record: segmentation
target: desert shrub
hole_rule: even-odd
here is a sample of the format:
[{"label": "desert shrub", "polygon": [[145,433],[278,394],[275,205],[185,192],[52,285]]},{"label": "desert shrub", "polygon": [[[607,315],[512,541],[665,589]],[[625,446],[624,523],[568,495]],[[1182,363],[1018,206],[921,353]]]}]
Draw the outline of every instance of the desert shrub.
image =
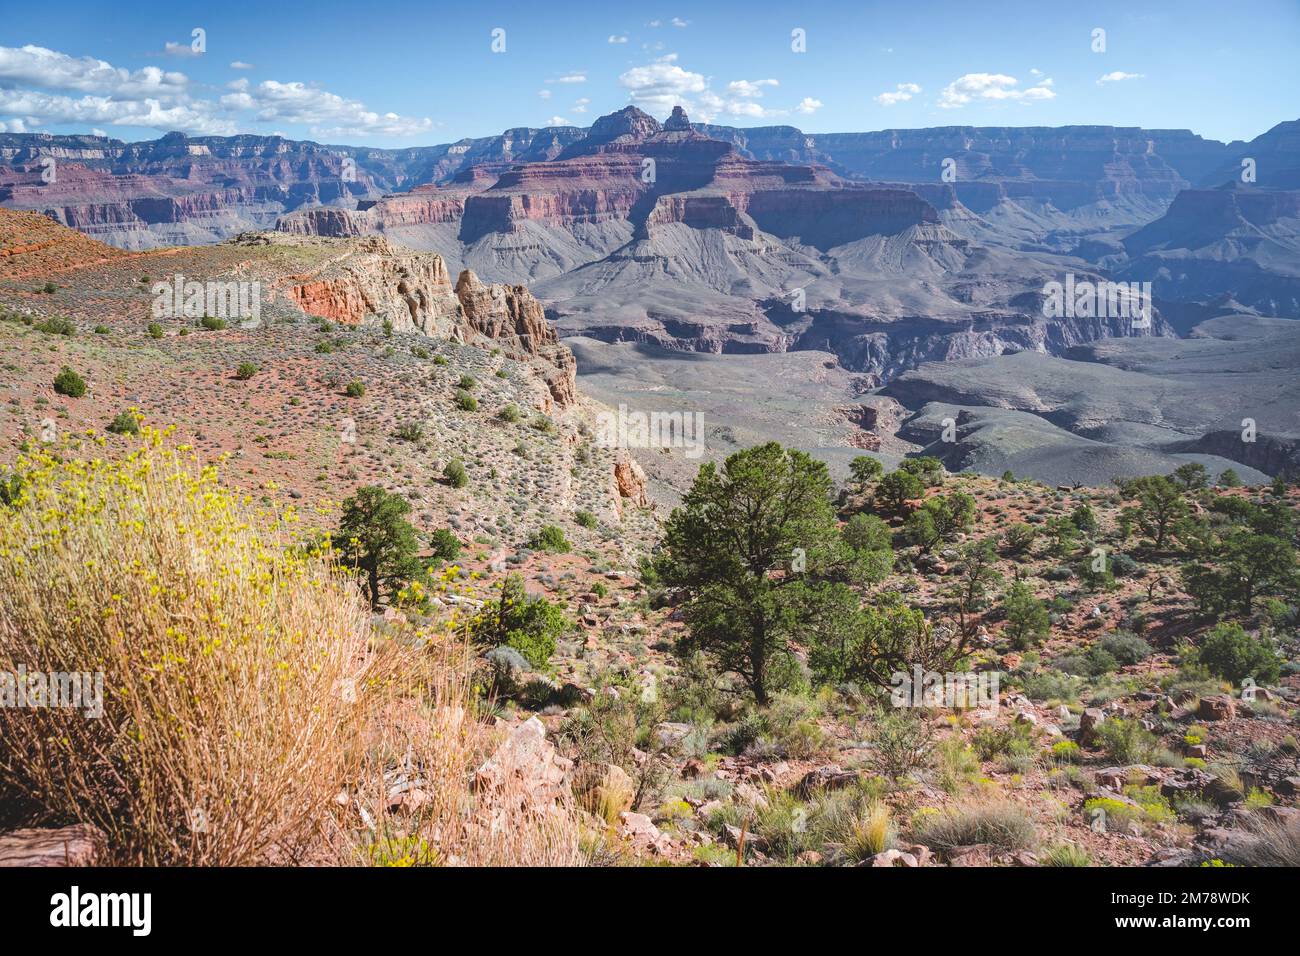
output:
[{"label": "desert shrub", "polygon": [[1023,581],[1016,581],[1007,592],[1002,602],[1006,618],[1005,634],[1016,649],[1025,649],[1042,642],[1050,632],[1050,617],[1045,603],[1036,598],[1031,587]]},{"label": "desert shrub", "polygon": [[580,510],[575,513],[575,522],[583,528],[592,529],[596,527],[598,523],[596,516],[592,512],[585,510]]},{"label": "desert shrub", "polygon": [[424,427],[422,423],[418,421],[408,421],[399,425],[395,432],[396,437],[404,441],[413,442],[417,442],[423,437]]},{"label": "desert shrub", "polygon": [[932,732],[926,722],[907,712],[887,712],[879,717],[871,731],[870,740],[873,746],[873,756],[877,770],[887,777],[897,780],[924,766],[928,761],[932,746]]},{"label": "desert shrub", "polygon": [[568,541],[562,529],[554,525],[544,525],[535,532],[527,541],[527,548],[553,553],[568,553],[572,547]]},{"label": "desert shrub", "polygon": [[1092,858],[1086,849],[1067,843],[1052,845],[1040,856],[1040,865],[1054,867],[1087,867],[1092,865]]},{"label": "desert shrub", "polygon": [[1224,855],[1229,861],[1243,866],[1300,867],[1300,823],[1293,819],[1278,821],[1259,819],[1251,821],[1249,838],[1223,851]]},{"label": "desert shrub", "polygon": [[574,626],[560,606],[543,597],[527,594],[522,576],[510,573],[502,582],[500,596],[483,608],[469,625],[474,642],[494,647],[507,646],[516,650],[535,667],[544,667],[555,652],[558,639]]},{"label": "desert shrub", "polygon": [[218,317],[205,316],[200,319],[200,326],[206,330],[213,331],[224,330],[227,326],[226,320]]},{"label": "desert shrub", "polygon": [[1213,674],[1238,684],[1248,677],[1261,684],[1277,681],[1280,671],[1280,661],[1270,637],[1265,634],[1251,635],[1238,624],[1225,622],[1215,626],[1202,640],[1196,659]]},{"label": "desert shrub", "polygon": [[235,375],[237,379],[245,381],[251,379],[258,371],[258,365],[248,361],[239,363]]},{"label": "desert shrub", "polygon": [[1152,649],[1148,642],[1131,633],[1122,631],[1105,635],[1096,645],[1121,666],[1129,666],[1140,662],[1150,656]]},{"label": "desert shrub", "polygon": [[1156,737],[1144,728],[1137,720],[1109,717],[1099,725],[1096,731],[1101,749],[1114,761],[1126,765],[1149,762],[1153,759],[1158,749],[1158,743]]},{"label": "desert shrub", "polygon": [[140,431],[140,425],[141,417],[133,410],[127,410],[120,412],[105,429],[114,434],[123,434],[138,435]]},{"label": "desert shrub", "polygon": [[499,412],[497,416],[499,419],[508,423],[516,423],[520,421],[522,416],[518,406],[513,404],[505,405]]},{"label": "desert shrub", "polygon": [[477,383],[475,379],[470,374],[463,374],[458,381],[458,388],[465,390],[471,390],[476,387]]},{"label": "desert shrub", "polygon": [[472,412],[477,410],[478,406],[478,401],[471,393],[463,389],[458,389],[455,393],[454,399],[456,404],[461,410]]},{"label": "desert shrub", "polygon": [[[218,487],[214,471],[162,446],[159,435],[148,431],[145,443],[117,462],[40,454],[19,461],[25,488],[15,504],[0,512],[0,668],[76,673],[95,661],[102,669],[102,697],[94,707],[0,710],[0,791],[5,802],[25,800],[42,820],[91,822],[104,830],[115,862],[144,864],[294,862],[336,825],[334,797],[358,771],[353,707],[338,691],[345,682],[362,689],[372,656],[366,647],[366,606],[325,558],[300,556],[280,546],[283,529],[276,517],[249,514],[238,496]],[[82,716],[103,706],[98,720]]]},{"label": "desert shrub", "polygon": [[916,840],[942,853],[960,847],[981,844],[988,844],[1003,850],[1020,850],[1032,847],[1036,838],[1034,825],[1023,809],[1014,804],[997,802],[982,802],[962,805],[922,817],[915,828]]},{"label": "desert shrub", "polygon": [[437,529],[430,536],[430,541],[432,553],[435,558],[443,560],[455,560],[459,555],[462,548],[459,540],[454,533],[447,529]]},{"label": "desert shrub", "polygon": [[451,458],[443,468],[443,477],[453,488],[462,488],[468,484],[468,476],[462,460],[458,458]]},{"label": "desert shrub", "polygon": [[71,336],[75,334],[76,326],[70,319],[60,316],[53,316],[37,323],[33,326],[36,330],[44,333]]},{"label": "desert shrub", "polygon": [[1004,534],[1005,551],[1010,555],[1022,555],[1029,551],[1033,544],[1038,532],[1032,525],[1025,523],[1017,523],[1010,526]]},{"label": "desert shrub", "polygon": [[359,380],[351,380],[345,387],[344,392],[348,397],[357,398],[363,397],[366,392],[366,387],[365,383]]},{"label": "desert shrub", "polygon": [[146,328],[146,332],[150,338],[157,339],[161,339],[165,333],[160,323],[156,322],[150,322]]},{"label": "desert shrub", "polygon": [[56,393],[75,398],[79,398],[85,395],[87,388],[86,383],[82,377],[68,366],[64,366],[54,380],[53,388]]},{"label": "desert shrub", "polygon": [[1023,676],[1019,680],[1021,688],[1030,699],[1040,701],[1049,701],[1056,700],[1068,702],[1077,700],[1083,686],[1083,681],[1067,673],[1056,670],[1045,670]]}]

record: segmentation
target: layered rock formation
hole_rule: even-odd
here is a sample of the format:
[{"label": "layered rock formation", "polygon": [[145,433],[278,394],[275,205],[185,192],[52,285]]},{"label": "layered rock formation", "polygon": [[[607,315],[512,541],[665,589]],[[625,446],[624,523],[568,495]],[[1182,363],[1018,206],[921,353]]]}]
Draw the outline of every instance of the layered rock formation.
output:
[{"label": "layered rock formation", "polygon": [[426,335],[497,348],[512,359],[530,364],[546,385],[552,400],[562,408],[576,402],[576,363],[570,350],[561,344],[554,328],[547,321],[541,305],[524,286],[484,285],[471,271],[463,271],[454,287],[443,259],[438,255],[397,249],[382,237],[365,237],[344,243],[274,233],[241,235],[230,242],[234,247],[315,246],[331,254],[310,273],[289,275],[275,281],[274,288],[305,313],[341,323],[390,322],[397,331],[417,331]]}]

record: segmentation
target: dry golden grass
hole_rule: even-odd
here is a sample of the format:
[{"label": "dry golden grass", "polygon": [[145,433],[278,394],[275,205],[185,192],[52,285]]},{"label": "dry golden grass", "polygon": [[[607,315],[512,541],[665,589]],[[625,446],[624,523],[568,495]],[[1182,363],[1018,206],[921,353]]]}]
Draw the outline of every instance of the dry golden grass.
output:
[{"label": "dry golden grass", "polygon": [[[217,483],[215,468],[202,468],[184,446],[172,450],[148,428],[130,453],[114,461],[91,457],[103,439],[92,436],[72,447],[32,453],[17,464],[20,490],[10,506],[0,505],[0,672],[104,672],[102,717],[86,717],[85,708],[0,709],[0,799],[30,808],[34,822],[89,822],[106,830],[113,863],[224,865],[318,863],[577,863],[577,828],[566,805],[540,812],[510,790],[477,797],[467,785],[475,765],[497,742],[474,708],[473,658],[456,622],[417,630],[400,616],[382,637],[374,634],[365,601],[328,553],[295,549],[299,518],[293,511],[261,512]],[[419,780],[420,797],[399,813],[389,812],[394,780]]]}]

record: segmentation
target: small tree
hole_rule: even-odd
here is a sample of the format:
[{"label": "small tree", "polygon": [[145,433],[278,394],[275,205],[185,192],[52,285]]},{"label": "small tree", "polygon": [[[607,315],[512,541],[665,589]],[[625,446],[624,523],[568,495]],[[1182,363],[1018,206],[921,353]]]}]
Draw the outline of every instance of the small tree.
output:
[{"label": "small tree", "polygon": [[1251,636],[1238,624],[1224,622],[1215,627],[1202,639],[1197,660],[1214,674],[1238,684],[1249,677],[1260,685],[1277,681],[1280,671],[1280,662],[1271,639],[1264,635]]},{"label": "small tree", "polygon": [[75,398],[79,398],[85,395],[87,388],[86,383],[82,377],[68,366],[64,366],[54,380],[53,388],[56,393]]},{"label": "small tree", "polygon": [[1123,509],[1122,514],[1134,523],[1142,533],[1151,537],[1157,549],[1162,548],[1175,524],[1188,514],[1189,509],[1180,489],[1171,479],[1163,476],[1150,476],[1126,482],[1121,490],[1125,497],[1137,499],[1139,505]]},{"label": "small tree", "polygon": [[957,580],[953,595],[955,599],[960,632],[964,639],[973,635],[975,615],[982,605],[989,589],[1001,581],[1003,576],[995,568],[996,556],[991,540],[983,539],[970,542],[962,548],[957,564]]},{"label": "small tree", "polygon": [[900,470],[884,476],[877,486],[876,497],[885,509],[893,513],[902,513],[906,501],[920,498],[924,491],[924,485],[921,479],[908,471]]},{"label": "small tree", "polygon": [[411,580],[420,580],[424,575],[424,570],[416,556],[418,546],[415,530],[406,518],[412,508],[405,499],[378,486],[365,486],[343,502],[340,528],[335,536],[336,544],[344,562],[362,574],[372,606],[378,606],[384,591],[395,593]]},{"label": "small tree", "polygon": [[761,705],[767,703],[782,674],[793,674],[792,640],[815,641],[822,630],[838,626],[856,602],[848,585],[836,579],[843,571],[843,547],[830,502],[832,483],[824,463],[773,442],[731,455],[720,468],[712,462],[702,465],[691,489],[668,519],[663,551],[656,563],[659,579],[682,594],[681,612],[689,630],[677,648],[685,656],[701,651],[718,670],[738,675]]},{"label": "small tree", "polygon": [[940,459],[930,456],[922,456],[914,458],[907,458],[900,462],[899,470],[915,475],[927,486],[937,486],[943,484],[945,473],[944,467]]},{"label": "small tree", "polygon": [[468,476],[464,464],[460,458],[453,458],[448,461],[443,470],[443,477],[453,488],[462,488],[468,484]]},{"label": "small tree", "polygon": [[511,573],[502,581],[500,598],[486,606],[471,625],[471,633],[476,642],[493,647],[508,646],[519,652],[535,667],[544,667],[555,652],[558,639],[573,628],[573,623],[564,613],[561,607],[540,596],[528,595],[521,575]]},{"label": "small tree", "polygon": [[1170,477],[1182,490],[1198,490],[1206,488],[1209,482],[1208,471],[1204,465],[1196,462],[1188,462],[1178,467]]},{"label": "small tree", "polygon": [[1004,596],[1003,607],[1007,620],[1005,632],[1014,648],[1025,649],[1041,642],[1050,633],[1050,619],[1046,605],[1036,598],[1028,584],[1022,581],[1015,581]]},{"label": "small tree", "polygon": [[1023,555],[1030,550],[1037,536],[1037,530],[1032,525],[1025,523],[1017,523],[1010,526],[1004,534],[1005,549],[1008,554],[1014,556]]},{"label": "small tree", "polygon": [[850,473],[853,481],[860,489],[883,474],[883,466],[878,459],[867,456],[856,456],[850,463]]},{"label": "small tree", "polygon": [[531,549],[554,553],[567,553],[572,550],[571,545],[561,528],[554,525],[544,525],[527,540],[527,546]]},{"label": "small tree", "polygon": [[438,529],[431,534],[430,541],[433,557],[447,561],[455,560],[459,555],[462,549],[461,543],[455,534],[448,529]]}]

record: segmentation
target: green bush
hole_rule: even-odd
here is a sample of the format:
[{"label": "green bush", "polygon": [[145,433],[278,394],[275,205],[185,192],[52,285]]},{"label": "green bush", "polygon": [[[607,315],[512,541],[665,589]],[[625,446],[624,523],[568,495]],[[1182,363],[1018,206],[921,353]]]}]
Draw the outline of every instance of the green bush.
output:
[{"label": "green bush", "polygon": [[237,379],[244,381],[251,379],[258,371],[258,366],[251,362],[243,362],[238,365],[235,375]]},{"label": "green bush", "polygon": [[1280,672],[1280,661],[1270,637],[1265,634],[1250,635],[1237,623],[1221,623],[1212,629],[1202,640],[1197,658],[1211,673],[1238,684],[1250,677],[1259,685],[1276,681]]},{"label": "green bush", "polygon": [[516,423],[520,421],[522,416],[518,407],[512,403],[504,407],[499,411],[497,416],[499,419],[508,423]]},{"label": "green bush", "polygon": [[455,394],[455,401],[458,407],[465,411],[476,411],[478,407],[477,399],[467,391],[463,389],[458,389]]},{"label": "green bush", "polygon": [[70,336],[74,334],[76,330],[75,324],[67,318],[59,316],[53,316],[37,324],[33,327],[39,331],[49,334],[54,334]]},{"label": "green bush", "polygon": [[458,381],[458,388],[466,390],[470,390],[476,387],[477,383],[473,377],[467,374],[463,374]]},{"label": "green bush", "polygon": [[1112,760],[1126,765],[1150,762],[1156,755],[1158,748],[1157,738],[1143,727],[1137,719],[1128,720],[1116,717],[1108,717],[1097,727],[1096,731],[1101,748]]},{"label": "green bush", "polygon": [[443,472],[443,476],[453,488],[462,488],[468,484],[468,476],[464,465],[461,459],[457,458],[453,458],[445,466]]},{"label": "green bush", "polygon": [[87,385],[83,378],[68,366],[64,366],[54,380],[53,386],[56,393],[70,397],[77,398],[83,397],[87,390]]},{"label": "green bush", "polygon": [[522,577],[512,573],[502,583],[500,598],[484,607],[472,626],[472,636],[476,642],[491,647],[508,646],[519,652],[535,667],[544,667],[554,653],[558,639],[574,626],[559,606],[539,596],[528,595]]},{"label": "green bush", "polygon": [[345,394],[349,397],[358,398],[364,396],[366,389],[364,382],[357,380],[353,380],[346,385],[345,390]]},{"label": "green bush", "polygon": [[585,510],[580,510],[575,513],[575,521],[582,527],[589,529],[594,529],[598,523],[596,516],[592,512]]},{"label": "green bush", "polygon": [[455,534],[448,529],[437,529],[430,537],[432,554],[436,558],[449,561],[455,560],[459,555],[462,549],[461,543]]},{"label": "green bush", "polygon": [[107,427],[107,431],[114,434],[122,434],[139,435],[140,418],[136,413],[130,410],[126,410],[119,413]]},{"label": "green bush", "polygon": [[210,331],[215,331],[224,330],[227,326],[226,320],[218,317],[204,316],[200,322],[201,327]]},{"label": "green bush", "polygon": [[146,326],[146,331],[149,337],[155,339],[161,339],[164,334],[163,328],[159,322],[151,322]]},{"label": "green bush", "polygon": [[1123,631],[1105,635],[1098,643],[1099,648],[1108,654],[1121,666],[1129,666],[1140,662],[1150,656],[1152,649],[1149,643],[1136,635]]},{"label": "green bush", "polygon": [[527,545],[530,549],[554,553],[568,553],[571,549],[571,545],[568,541],[562,529],[554,525],[544,525],[528,539]]}]

